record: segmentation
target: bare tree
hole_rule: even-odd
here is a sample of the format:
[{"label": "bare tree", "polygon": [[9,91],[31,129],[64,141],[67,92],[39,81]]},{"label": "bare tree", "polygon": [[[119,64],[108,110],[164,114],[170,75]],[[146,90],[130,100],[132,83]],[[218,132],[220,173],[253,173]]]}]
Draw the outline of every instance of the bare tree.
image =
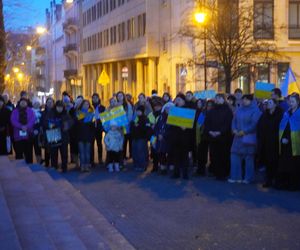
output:
[{"label": "bare tree", "polygon": [[6,62],[5,58],[6,50],[6,36],[4,23],[3,6],[3,2],[4,1],[0,0],[0,93],[2,93],[5,88],[4,77],[5,79],[5,74]]},{"label": "bare tree", "polygon": [[[231,85],[232,81],[238,78],[242,73],[241,69],[243,65],[256,61],[267,62],[274,60],[276,52],[276,48],[274,42],[259,39],[255,39],[254,28],[254,22],[257,13],[253,13],[253,7],[249,5],[249,1],[237,0],[194,0],[195,3],[199,10],[205,13],[207,20],[202,24],[202,28],[196,25],[192,14],[188,15],[180,32],[184,36],[191,37],[196,43],[206,38],[207,46],[206,59],[216,60],[219,64],[219,68],[224,71],[225,81],[225,88],[227,93],[231,93]],[[199,55],[194,58],[195,63],[200,63],[204,56]],[[274,35],[274,29],[269,31]],[[261,27],[263,30],[265,27]]]}]

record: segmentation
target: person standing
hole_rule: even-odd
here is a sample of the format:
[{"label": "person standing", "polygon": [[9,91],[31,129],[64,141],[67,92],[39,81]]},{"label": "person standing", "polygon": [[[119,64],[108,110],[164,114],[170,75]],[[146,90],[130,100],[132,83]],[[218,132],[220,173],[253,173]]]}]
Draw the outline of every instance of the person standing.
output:
[{"label": "person standing", "polygon": [[97,145],[98,159],[99,164],[103,164],[103,158],[102,160],[103,154],[103,148],[102,144],[103,132],[103,127],[100,118],[100,114],[104,112],[105,112],[105,108],[102,104],[101,106],[101,101],[99,95],[100,94],[94,93],[92,97],[92,104],[95,111],[95,118],[94,125],[93,130],[94,128],[94,135],[91,144],[91,164],[93,168],[95,166],[94,145],[96,140]]},{"label": "person standing", "polygon": [[151,125],[149,120],[145,114],[145,107],[143,106],[139,106],[136,110],[136,117],[133,122],[132,120],[131,126],[132,140],[132,149],[133,163],[136,171],[144,171],[147,169],[149,158],[148,147],[147,143],[150,138],[149,139],[151,132]]},{"label": "person standing", "polygon": [[210,154],[211,168],[213,173],[217,180],[225,180],[229,174],[230,166],[230,158],[231,136],[231,126],[233,115],[231,110],[225,100],[225,96],[222,94],[217,94],[215,98],[215,103],[212,109],[207,113],[204,124],[204,132],[209,141],[210,149]]},{"label": "person standing", "polygon": [[[124,92],[121,91],[116,94],[118,105],[124,106],[123,107],[126,113],[129,124],[132,122],[133,118],[133,106],[128,102],[124,93]],[[127,158],[127,146],[129,143],[129,158],[133,157],[132,156],[132,141],[131,137],[130,130],[128,127],[124,138],[123,157],[123,159],[126,160]],[[125,164],[125,161],[124,162]]]},{"label": "person standing", "polygon": [[1,116],[0,123],[0,155],[6,155],[10,152],[7,151],[7,137],[11,136],[10,135],[10,112],[7,108],[5,104],[5,100],[1,95],[0,97],[0,118]]},{"label": "person standing", "polygon": [[120,166],[122,158],[122,154],[124,137],[121,128],[117,126],[117,123],[111,120],[110,125],[110,129],[106,134],[104,140],[107,152],[107,159],[106,161],[109,172],[113,172],[114,171],[119,172],[120,170]]},{"label": "person standing", "polygon": [[42,113],[41,122],[42,134],[42,138],[43,142],[45,163],[45,167],[49,167],[50,163],[51,149],[47,143],[46,138],[46,130],[48,127],[48,118],[50,114],[51,116],[54,111],[54,105],[55,107],[54,99],[50,97],[48,97],[46,101],[46,103],[44,111]]},{"label": "person standing", "polygon": [[278,138],[279,134],[279,125],[281,121],[283,115],[283,111],[278,105],[278,101],[275,99],[269,99],[267,105],[267,110],[264,112],[259,121],[257,130],[258,148],[258,158],[261,162],[265,164],[266,168],[266,173],[265,182],[262,187],[271,187],[275,178],[277,171],[278,167],[279,153],[279,142]]},{"label": "person standing", "polygon": [[[232,123],[232,129],[234,136],[233,143],[231,149],[231,168],[230,177],[228,180],[229,183],[242,183],[247,184],[251,183],[254,179],[254,160],[256,152],[257,140],[256,142],[257,124],[261,116],[261,112],[258,107],[253,95],[244,95],[242,98],[242,106],[238,108],[234,116]],[[243,161],[245,161],[245,175],[243,179],[242,175],[242,169]]]},{"label": "person standing", "polygon": [[280,123],[279,130],[279,137],[280,143],[279,150],[279,166],[276,181],[276,188],[288,190],[293,191],[300,189],[300,129],[300,99],[299,94],[292,94],[289,98],[289,105],[290,107],[288,111],[284,113],[284,115]]},{"label": "person standing", "polygon": [[46,134],[46,143],[50,150],[51,162],[51,166],[56,169],[58,169],[58,153],[60,152],[61,159],[62,163],[61,166],[63,173],[67,172],[68,156],[69,132],[69,131],[73,124],[73,120],[67,112],[64,103],[61,101],[57,101],[53,110],[49,110],[46,114],[43,121],[43,126],[45,129],[44,133]]},{"label": "person standing", "polygon": [[40,164],[42,163],[42,159],[41,140],[41,119],[42,115],[41,108],[41,102],[39,98],[35,97],[32,102],[33,106],[32,110],[34,111],[35,117],[35,122],[33,130],[33,139],[32,137],[33,142],[33,146],[36,158],[37,163]]},{"label": "person standing", "polygon": [[35,117],[34,113],[31,108],[28,107],[28,100],[25,98],[21,98],[18,107],[12,112],[11,119],[11,123],[13,127],[13,131],[15,146],[16,156],[16,160],[25,158],[26,163],[29,164],[33,163],[33,156],[31,138],[33,129],[35,122]]},{"label": "person standing", "polygon": [[[183,127],[173,126],[169,126],[167,134],[167,139],[170,145],[170,153],[174,158],[174,166],[175,168],[172,177],[175,179],[180,178],[181,174],[183,179],[188,179],[189,153],[190,144],[190,139],[189,137],[190,133],[189,129]],[[178,107],[185,108],[185,94],[179,93],[175,99],[174,104]]]},{"label": "person standing", "polygon": [[91,163],[91,141],[93,140],[94,136],[94,111],[88,100],[83,100],[77,112],[77,122],[76,120],[77,126],[76,124],[78,142],[79,152],[81,171],[84,172],[88,172],[90,171]]}]

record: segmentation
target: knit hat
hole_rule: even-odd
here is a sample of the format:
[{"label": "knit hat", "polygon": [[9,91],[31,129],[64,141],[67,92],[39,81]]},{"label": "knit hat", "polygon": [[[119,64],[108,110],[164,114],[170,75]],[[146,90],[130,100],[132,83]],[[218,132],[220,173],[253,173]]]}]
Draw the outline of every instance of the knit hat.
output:
[{"label": "knit hat", "polygon": [[185,101],[186,98],[184,94],[182,93],[178,93],[176,97],[176,98],[180,98]]},{"label": "knit hat", "polygon": [[163,114],[165,110],[168,109],[169,109],[175,106],[175,104],[171,102],[169,102],[165,104],[162,109],[161,111]]},{"label": "knit hat", "polygon": [[141,111],[144,115],[145,109],[145,107],[141,105],[137,107],[137,111]]},{"label": "knit hat", "polygon": [[112,120],[112,122],[111,120],[109,124],[110,126],[111,127],[118,127],[118,125],[116,121]]},{"label": "knit hat", "polygon": [[36,97],[35,96],[32,100],[32,102],[33,106],[36,102],[37,103],[41,104],[41,102],[40,98]]}]

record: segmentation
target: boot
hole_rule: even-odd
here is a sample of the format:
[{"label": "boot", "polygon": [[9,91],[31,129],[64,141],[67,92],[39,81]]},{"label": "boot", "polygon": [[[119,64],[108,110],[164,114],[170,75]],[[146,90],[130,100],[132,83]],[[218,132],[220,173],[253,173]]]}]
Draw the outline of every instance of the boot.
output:
[{"label": "boot", "polygon": [[108,166],[108,170],[110,173],[114,172],[113,165],[111,162]]},{"label": "boot", "polygon": [[167,167],[165,165],[161,165],[160,167],[160,171],[161,175],[167,175]]},{"label": "boot", "polygon": [[119,163],[115,163],[115,167],[114,165],[115,169],[116,172],[120,172],[120,170]]}]

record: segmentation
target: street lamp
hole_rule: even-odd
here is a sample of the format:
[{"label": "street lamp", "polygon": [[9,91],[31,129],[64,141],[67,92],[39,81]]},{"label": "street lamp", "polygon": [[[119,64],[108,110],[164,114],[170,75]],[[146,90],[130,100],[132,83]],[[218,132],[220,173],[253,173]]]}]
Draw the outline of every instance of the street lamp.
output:
[{"label": "street lamp", "polygon": [[18,73],[20,70],[20,69],[16,67],[12,67],[14,68],[12,69],[14,73]]},{"label": "street lamp", "polygon": [[40,35],[44,34],[46,32],[46,28],[41,26],[38,26],[36,29],[36,33]]},{"label": "street lamp", "polygon": [[26,45],[26,49],[27,51],[31,51],[32,50],[32,46],[28,45],[27,47]]},{"label": "street lamp", "polygon": [[203,25],[204,31],[204,65],[204,87],[206,91],[207,89],[207,57],[206,59],[207,49],[206,33],[207,31],[206,26],[205,24],[207,20],[207,14],[204,12],[196,12],[194,16],[196,22],[199,24]]}]

